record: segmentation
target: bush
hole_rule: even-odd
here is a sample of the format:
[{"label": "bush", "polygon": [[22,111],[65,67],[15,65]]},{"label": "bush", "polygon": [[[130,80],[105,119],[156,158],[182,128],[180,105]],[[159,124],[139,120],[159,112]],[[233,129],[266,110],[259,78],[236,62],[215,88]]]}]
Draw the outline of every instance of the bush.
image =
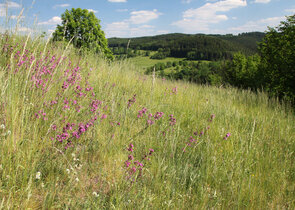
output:
[{"label": "bush", "polygon": [[165,59],[167,57],[165,53],[161,52],[157,52],[157,53],[151,56],[150,58],[153,59]]},{"label": "bush", "polygon": [[223,67],[221,74],[223,78],[224,82],[237,87],[244,88],[249,88],[253,89],[253,90],[258,88],[262,85],[260,73],[260,57],[257,55],[255,55],[247,57],[240,53],[236,53],[238,54],[235,54],[232,61],[228,61]]}]

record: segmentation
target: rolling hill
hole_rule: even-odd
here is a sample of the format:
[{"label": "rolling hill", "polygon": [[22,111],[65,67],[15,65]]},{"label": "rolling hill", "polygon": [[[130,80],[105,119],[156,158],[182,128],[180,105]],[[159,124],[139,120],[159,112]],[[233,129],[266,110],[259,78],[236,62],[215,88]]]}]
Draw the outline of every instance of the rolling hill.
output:
[{"label": "rolling hill", "polygon": [[249,33],[244,33],[237,35],[227,34],[229,35],[214,35],[196,34],[194,35],[177,33],[153,36],[132,38],[108,38],[109,46],[114,51],[127,48],[135,50],[139,50],[158,51],[158,53],[162,53],[169,57],[186,58],[192,60],[216,60],[232,58],[232,55],[237,52],[241,52],[247,55],[252,55],[257,53],[257,42],[263,41],[264,33],[258,32],[253,32]]}]

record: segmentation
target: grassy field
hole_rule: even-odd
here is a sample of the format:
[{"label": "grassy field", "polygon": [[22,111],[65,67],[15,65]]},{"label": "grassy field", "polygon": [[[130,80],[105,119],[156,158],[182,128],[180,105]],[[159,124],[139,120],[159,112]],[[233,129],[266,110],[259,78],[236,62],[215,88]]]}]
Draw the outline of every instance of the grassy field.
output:
[{"label": "grassy field", "polygon": [[[0,209],[208,209],[295,209],[295,118],[292,109],[285,104],[269,98],[265,93],[255,93],[229,88],[201,86],[182,82],[165,81],[140,74],[137,67],[129,61],[109,62],[90,54],[79,57],[72,48],[65,48],[45,43],[37,38],[10,36],[2,35],[0,45],[1,52],[0,73]],[[143,58],[136,58],[142,66],[151,64]]]},{"label": "grassy field", "polygon": [[165,63],[169,61],[171,62],[176,61],[182,61],[185,59],[181,58],[168,57],[164,59],[151,59],[147,56],[135,56],[137,57],[129,58],[128,59],[128,60],[140,69],[147,69],[145,68],[150,67],[158,63]]}]

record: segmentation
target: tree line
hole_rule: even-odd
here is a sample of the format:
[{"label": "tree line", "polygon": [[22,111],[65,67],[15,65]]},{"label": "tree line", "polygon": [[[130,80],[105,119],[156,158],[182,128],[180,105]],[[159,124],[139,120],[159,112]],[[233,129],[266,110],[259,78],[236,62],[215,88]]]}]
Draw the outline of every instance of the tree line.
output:
[{"label": "tree line", "polygon": [[212,61],[217,60],[229,59],[233,58],[233,54],[237,52],[242,52],[247,55],[251,55],[257,53],[257,42],[262,40],[264,33],[257,32],[245,33],[235,36],[230,34],[226,35],[210,35],[198,34],[194,35],[184,34],[177,34],[179,33],[162,35],[150,37],[142,37],[129,39],[123,38],[112,38],[108,39],[110,47],[114,54],[123,54],[126,50],[128,44],[128,49],[150,51],[158,51],[150,58],[159,59],[163,59],[167,57],[185,58],[189,60],[208,60]]}]

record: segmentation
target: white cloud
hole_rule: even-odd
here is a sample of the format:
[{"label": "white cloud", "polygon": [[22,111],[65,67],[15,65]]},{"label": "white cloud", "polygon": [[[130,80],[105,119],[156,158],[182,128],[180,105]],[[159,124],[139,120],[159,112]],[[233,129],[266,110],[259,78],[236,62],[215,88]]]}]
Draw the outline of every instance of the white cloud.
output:
[{"label": "white cloud", "polygon": [[130,19],[129,19],[131,23],[135,24],[139,24],[146,23],[154,19],[157,19],[161,14],[156,10],[150,11],[146,10],[143,10],[139,11],[134,11],[130,13],[131,15]]},{"label": "white cloud", "polygon": [[71,5],[69,4],[58,4],[53,7],[54,8],[58,8],[61,7],[59,8],[69,7]]},{"label": "white cloud", "polygon": [[198,8],[194,9],[189,9],[184,12],[182,20],[172,23],[172,25],[174,25],[178,27],[183,29],[186,32],[194,33],[195,32],[208,32],[210,24],[216,24],[222,21],[225,21],[229,19],[225,14],[219,14],[222,12],[227,12],[235,8],[248,6],[247,5],[247,1],[245,0],[224,0],[213,3],[207,3],[204,5]]},{"label": "white cloud", "polygon": [[148,25],[143,25],[136,27],[132,27],[130,30],[130,37],[132,37],[147,36],[154,35],[154,26]]},{"label": "white cloud", "polygon": [[128,22],[127,21],[124,21],[120,22],[115,22],[107,25],[107,27],[105,31],[106,33],[106,37],[131,37],[150,36],[160,34],[168,33],[168,31],[164,30],[157,31],[154,26],[150,25],[146,25],[134,26]]},{"label": "white cloud", "polygon": [[21,8],[21,5],[15,2],[9,1],[5,3],[0,3],[0,17],[2,17],[6,16],[6,9],[16,9]]},{"label": "white cloud", "polygon": [[129,19],[125,19],[125,20],[108,24],[107,25],[105,32],[107,37],[128,37],[143,36],[147,36],[155,34],[159,34],[158,33],[152,25],[147,25],[146,23],[150,22],[150,21],[158,18],[161,14],[155,9],[153,10],[146,10],[134,11],[130,12],[130,16]]},{"label": "white cloud", "polygon": [[125,21],[120,21],[122,22],[114,22],[110,24],[107,24],[106,30],[105,30],[107,38],[108,37],[124,37],[128,36],[128,34],[130,30],[130,26],[129,22]]},{"label": "white cloud", "polygon": [[107,0],[110,2],[118,3],[123,2],[127,2],[127,0]]},{"label": "white cloud", "polygon": [[229,28],[228,30],[232,32],[233,33],[247,32],[260,31],[266,31],[268,26],[270,27],[274,27],[280,24],[281,21],[285,20],[285,17],[281,16],[279,17],[274,17],[263,19],[262,19],[255,21],[249,21],[247,22],[243,25],[236,27]]},{"label": "white cloud", "polygon": [[254,3],[265,3],[265,4],[270,2],[272,0],[255,0]]},{"label": "white cloud", "polygon": [[86,9],[90,12],[97,13],[99,11],[92,9]]},{"label": "white cloud", "polygon": [[7,8],[5,7],[12,8],[20,8],[21,6],[21,5],[15,2],[9,1],[5,3],[1,3],[0,6],[2,8]]},{"label": "white cloud", "polygon": [[61,23],[61,18],[57,16],[55,16],[53,17],[47,21],[41,22],[37,24],[41,25],[56,25]]}]

